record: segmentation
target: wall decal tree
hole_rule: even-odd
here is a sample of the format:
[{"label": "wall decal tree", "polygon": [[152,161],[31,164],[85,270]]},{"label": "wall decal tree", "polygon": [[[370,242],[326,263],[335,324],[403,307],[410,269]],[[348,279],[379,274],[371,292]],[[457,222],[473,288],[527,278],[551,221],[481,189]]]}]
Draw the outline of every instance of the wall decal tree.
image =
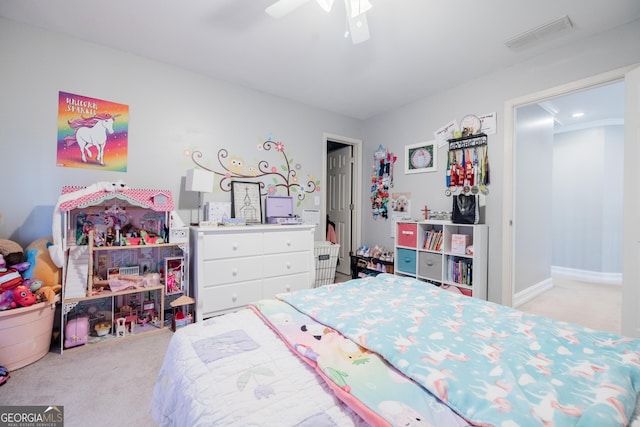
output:
[{"label": "wall decal tree", "polygon": [[297,206],[299,206],[308,194],[320,191],[320,181],[315,179],[314,175],[308,175],[302,180],[300,176],[303,166],[287,156],[284,143],[273,140],[270,135],[267,140],[257,146],[257,150],[267,152],[273,151],[282,154],[282,164],[273,164],[263,158],[255,165],[246,165],[243,158],[236,155],[230,155],[228,150],[224,148],[217,151],[217,159],[220,169],[211,168],[206,166],[202,163],[203,153],[198,150],[191,152],[191,159],[198,166],[213,173],[220,178],[219,185],[221,191],[231,192],[231,181],[240,180],[260,183],[261,195],[272,195],[283,194],[297,197]]}]

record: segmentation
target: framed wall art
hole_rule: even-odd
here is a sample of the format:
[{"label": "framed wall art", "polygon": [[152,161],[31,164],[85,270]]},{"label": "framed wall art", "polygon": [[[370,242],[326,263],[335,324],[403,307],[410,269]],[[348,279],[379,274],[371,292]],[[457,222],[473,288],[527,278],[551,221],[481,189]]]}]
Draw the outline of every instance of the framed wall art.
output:
[{"label": "framed wall art", "polygon": [[245,219],[247,223],[262,223],[262,211],[260,187],[260,183],[237,181],[231,181],[231,211],[233,218],[241,218]]},{"label": "framed wall art", "polygon": [[428,172],[433,172],[437,171],[437,145],[435,141],[428,141],[405,146],[405,174],[410,174]]}]

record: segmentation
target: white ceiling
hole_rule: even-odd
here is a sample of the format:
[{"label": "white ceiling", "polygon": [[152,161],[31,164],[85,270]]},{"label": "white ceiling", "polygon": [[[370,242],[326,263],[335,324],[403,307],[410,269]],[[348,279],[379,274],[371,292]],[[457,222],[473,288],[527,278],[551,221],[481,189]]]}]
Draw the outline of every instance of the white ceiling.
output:
[{"label": "white ceiling", "polygon": [[[545,50],[634,21],[640,22],[640,0],[483,0],[370,0],[374,7],[367,15],[371,39],[356,46],[343,36],[345,29],[344,3],[338,0],[328,15],[312,0],[281,19],[270,18],[263,10],[276,0],[115,0],[103,1],[73,0],[0,0],[0,16],[170,64],[215,78],[359,119],[365,119],[530,58]],[[573,28],[530,47],[513,52],[503,44],[506,40],[567,14],[573,23]]]}]

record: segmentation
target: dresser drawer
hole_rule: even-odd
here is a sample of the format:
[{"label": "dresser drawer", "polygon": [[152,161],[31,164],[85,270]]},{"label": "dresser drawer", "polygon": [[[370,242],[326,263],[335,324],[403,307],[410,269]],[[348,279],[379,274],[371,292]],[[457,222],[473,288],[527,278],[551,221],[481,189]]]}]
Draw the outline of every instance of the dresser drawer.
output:
[{"label": "dresser drawer", "polygon": [[252,303],[257,302],[262,294],[262,281],[251,281],[214,287],[204,288],[198,298],[198,304],[204,318],[209,317],[217,312],[245,306]]},{"label": "dresser drawer", "polygon": [[264,241],[263,246],[265,254],[270,254],[290,252],[301,251],[308,251],[313,248],[313,236],[309,230],[298,231],[293,230],[289,231],[268,231],[264,233]]},{"label": "dresser drawer", "polygon": [[296,252],[279,254],[265,255],[263,258],[263,277],[268,277],[281,276],[300,273],[309,272],[311,268],[312,254],[308,251]]},{"label": "dresser drawer", "polygon": [[261,254],[263,249],[261,233],[239,233],[227,234],[213,233],[203,235],[202,254],[199,254],[203,260],[238,257],[252,256]]},{"label": "dresser drawer", "polygon": [[396,271],[412,274],[416,274],[416,251],[402,248],[398,248],[397,250],[396,267],[397,265]]},{"label": "dresser drawer", "polygon": [[261,279],[263,274],[262,266],[263,262],[262,257],[258,256],[254,257],[232,258],[217,260],[205,260],[202,267],[203,275],[198,277],[198,287],[208,287],[231,283],[241,282]]},{"label": "dresser drawer", "polygon": [[272,298],[276,295],[282,293],[290,293],[299,290],[311,288],[311,279],[309,273],[304,273],[300,274],[296,274],[287,276],[267,278],[263,282],[263,298]]}]

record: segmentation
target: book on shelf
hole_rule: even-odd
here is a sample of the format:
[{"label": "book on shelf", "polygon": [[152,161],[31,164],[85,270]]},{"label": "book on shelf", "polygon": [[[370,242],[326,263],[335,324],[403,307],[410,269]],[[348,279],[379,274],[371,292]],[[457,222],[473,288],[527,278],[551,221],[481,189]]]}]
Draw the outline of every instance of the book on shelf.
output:
[{"label": "book on shelf", "polygon": [[425,241],[423,249],[434,251],[439,251],[442,243],[442,237],[443,233],[442,230],[427,230],[425,233]]},{"label": "book on shelf", "polygon": [[473,276],[472,272],[473,268],[473,264],[467,260],[463,260],[451,258],[448,262],[448,280],[457,284],[472,286],[473,280]]}]

